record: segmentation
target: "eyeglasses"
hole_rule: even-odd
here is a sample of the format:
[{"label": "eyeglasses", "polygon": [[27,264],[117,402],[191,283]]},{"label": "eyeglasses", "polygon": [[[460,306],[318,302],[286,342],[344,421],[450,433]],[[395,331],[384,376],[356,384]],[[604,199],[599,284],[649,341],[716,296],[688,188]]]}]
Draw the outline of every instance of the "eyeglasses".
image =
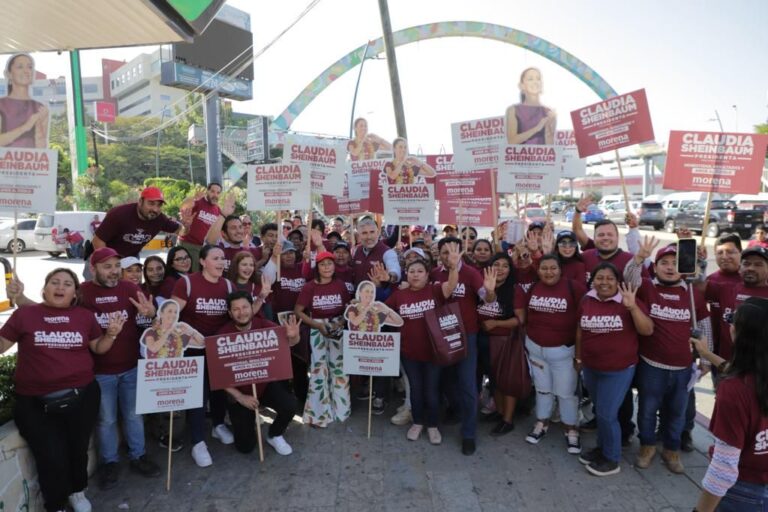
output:
[{"label": "eyeglasses", "polygon": [[558,246],[561,247],[576,247],[577,243],[573,241],[563,240],[562,240],[558,242]]},{"label": "eyeglasses", "polygon": [[173,261],[176,262],[181,262],[191,260],[190,256],[181,256],[179,257],[174,257]]}]

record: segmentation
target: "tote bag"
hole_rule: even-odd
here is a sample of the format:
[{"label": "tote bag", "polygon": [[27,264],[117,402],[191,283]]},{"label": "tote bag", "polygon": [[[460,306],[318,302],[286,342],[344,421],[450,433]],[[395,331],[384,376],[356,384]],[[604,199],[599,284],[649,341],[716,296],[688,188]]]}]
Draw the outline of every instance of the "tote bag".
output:
[{"label": "tote bag", "polygon": [[456,364],[467,357],[467,338],[461,318],[460,308],[457,303],[450,303],[426,312],[425,318],[434,355],[433,361],[438,365],[445,366]]}]

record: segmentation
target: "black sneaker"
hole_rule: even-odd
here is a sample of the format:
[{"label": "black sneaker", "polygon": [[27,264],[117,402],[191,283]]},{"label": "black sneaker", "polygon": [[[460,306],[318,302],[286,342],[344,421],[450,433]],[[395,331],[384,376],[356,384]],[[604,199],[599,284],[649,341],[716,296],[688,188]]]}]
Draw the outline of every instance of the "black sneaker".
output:
[{"label": "black sneaker", "polygon": [[374,398],[372,402],[372,414],[376,415],[380,415],[384,413],[387,405],[384,399],[380,398]]},{"label": "black sneaker", "polygon": [[476,449],[476,444],[474,439],[466,438],[462,440],[462,453],[467,456],[475,454]]},{"label": "black sneaker", "polygon": [[588,465],[592,463],[602,457],[602,452],[600,447],[596,447],[591,450],[585,453],[580,454],[578,458],[579,462],[585,465]]},{"label": "black sneaker", "polygon": [[531,444],[538,444],[541,439],[546,435],[548,428],[543,422],[537,421],[534,426],[530,433],[526,436],[525,440]]},{"label": "black sneaker", "polygon": [[513,423],[502,420],[490,431],[490,436],[501,436],[509,433],[514,430],[514,425]]},{"label": "black sneaker", "polygon": [[[183,442],[178,439],[178,437],[174,437],[172,441],[171,451],[175,453],[179,451],[183,448]],[[168,448],[168,443],[169,437],[167,434],[161,436],[158,441],[159,447],[166,449]]]},{"label": "black sneaker", "polygon": [[681,438],[681,451],[689,453],[694,451],[694,449],[691,432],[689,431],[683,431]]},{"label": "black sneaker", "polygon": [[114,488],[118,484],[119,467],[117,462],[103,464],[99,470],[98,483],[100,489],[105,490]]},{"label": "black sneaker", "polygon": [[599,458],[586,466],[588,472],[596,476],[607,476],[619,473],[620,471],[620,466],[618,462],[610,461],[601,455]]},{"label": "black sneaker", "polygon": [[596,418],[594,418],[590,420],[591,421],[581,423],[579,427],[579,429],[583,432],[593,432],[597,430],[597,422]]},{"label": "black sneaker", "polygon": [[161,471],[159,466],[148,458],[145,454],[140,457],[130,461],[130,469],[135,472],[145,477],[156,477],[160,475]]}]

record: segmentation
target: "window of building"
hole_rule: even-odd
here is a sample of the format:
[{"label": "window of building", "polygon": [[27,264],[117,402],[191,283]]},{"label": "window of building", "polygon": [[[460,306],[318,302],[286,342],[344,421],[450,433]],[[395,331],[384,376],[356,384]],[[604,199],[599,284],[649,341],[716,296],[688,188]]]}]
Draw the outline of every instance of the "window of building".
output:
[{"label": "window of building", "polygon": [[44,88],[42,87],[32,87],[32,96],[35,97],[39,97],[44,95]]},{"label": "window of building", "polygon": [[83,93],[88,94],[94,94],[98,92],[98,86],[97,84],[89,83],[84,83],[83,86]]},{"label": "window of building", "polygon": [[131,103],[121,107],[118,112],[121,113],[121,114],[126,111],[137,106],[150,100],[150,95],[146,95],[138,100],[131,102]]}]

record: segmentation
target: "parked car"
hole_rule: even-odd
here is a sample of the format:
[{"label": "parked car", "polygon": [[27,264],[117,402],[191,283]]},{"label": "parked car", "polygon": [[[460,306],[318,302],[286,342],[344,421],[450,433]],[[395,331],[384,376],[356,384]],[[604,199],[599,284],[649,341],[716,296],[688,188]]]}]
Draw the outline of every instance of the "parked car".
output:
[{"label": "parked car", "polygon": [[553,201],[551,205],[551,212],[554,214],[558,214],[562,213],[568,204],[566,201]]},{"label": "parked car", "polygon": [[[724,200],[713,200],[710,208],[708,225],[706,233],[707,237],[717,237],[722,232],[734,232],[739,234],[742,239],[749,239],[755,227],[763,222],[763,211],[749,209],[741,210],[736,208],[735,202]],[[706,201],[702,201],[686,207],[679,211],[673,220],[668,220],[665,227],[668,232],[673,232],[678,228],[686,228],[694,232],[701,232],[703,228]]]},{"label": "parked car", "polygon": [[530,223],[535,222],[546,222],[547,213],[545,209],[541,208],[532,207],[524,208],[524,215]]},{"label": "parked car", "polygon": [[666,219],[666,211],[660,201],[643,201],[640,207],[637,211],[639,226],[652,226],[654,230],[659,230],[664,227]]},{"label": "parked car", "polygon": [[67,246],[54,239],[53,234],[53,230],[58,229],[60,225],[62,230],[67,227],[71,231],[77,231],[87,240],[91,239],[90,225],[95,215],[102,221],[106,212],[88,211],[68,211],[66,212],[56,212],[52,214],[42,214],[38,217],[34,232],[35,236],[34,243],[35,249],[40,251],[47,252],[53,257],[57,257],[61,254],[66,252]]},{"label": "parked car", "polygon": [[[627,211],[624,201],[622,201],[610,204],[605,210],[605,217],[617,224],[625,224]],[[630,201],[630,210],[634,213],[636,213],[640,207],[640,201]]]},{"label": "parked car", "polygon": [[[605,213],[596,205],[592,204],[587,207],[587,211],[582,214],[582,222],[587,223],[594,223],[605,218]],[[572,222],[574,213],[575,210],[572,209],[567,211],[565,220],[568,222]]]},{"label": "parked car", "polygon": [[36,221],[35,219],[24,219],[18,221],[16,238],[14,238],[14,219],[2,219],[0,222],[0,250],[4,250],[7,252],[21,252],[27,249],[34,249],[34,240],[35,242],[34,232]]}]

